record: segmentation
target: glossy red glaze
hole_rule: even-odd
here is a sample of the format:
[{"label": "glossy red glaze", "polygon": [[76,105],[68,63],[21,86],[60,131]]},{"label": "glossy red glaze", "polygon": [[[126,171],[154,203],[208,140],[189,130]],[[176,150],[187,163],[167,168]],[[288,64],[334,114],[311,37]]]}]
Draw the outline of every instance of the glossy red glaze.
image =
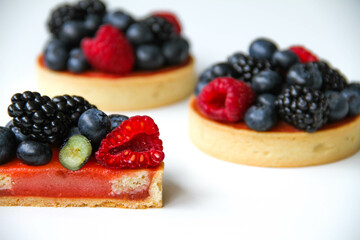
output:
[{"label": "glossy red glaze", "polygon": [[[277,133],[281,132],[286,133],[295,133],[304,132],[283,121],[279,121],[276,126],[269,131],[263,133]],[[344,125],[353,121],[356,119],[356,116],[352,117],[348,117],[337,122],[333,123],[327,124],[322,128],[316,131],[318,132],[324,130],[336,128],[340,126]],[[217,122],[217,123],[225,125],[230,126],[237,129],[242,129],[252,131],[245,123],[244,121],[239,121],[241,122],[231,123],[227,123]],[[202,114],[198,106],[197,105],[195,100],[194,99],[191,103],[191,107],[193,107],[196,111],[199,114],[203,117],[208,119],[211,120],[211,119]]]},{"label": "glossy red glaze", "polygon": [[[111,181],[125,174],[130,174],[137,171],[126,169],[118,170],[108,169],[96,163],[95,159],[92,156],[87,163],[79,170],[75,171],[71,171],[63,167],[58,160],[58,149],[53,149],[53,157],[50,163],[42,166],[29,166],[16,159],[6,164],[0,166],[0,174],[4,174],[10,176],[12,181],[12,190],[0,190],[0,196],[30,196],[53,197],[80,198],[105,198],[126,199],[135,200],[144,199],[149,196],[149,185],[145,190],[134,193],[124,193],[117,195],[112,192],[112,185]],[[155,173],[160,168],[156,167],[157,168],[140,169],[148,171],[151,182]]]},{"label": "glossy red glaze", "polygon": [[[123,77],[135,77],[142,76],[146,77],[147,76],[165,73],[174,70],[178,69],[186,65],[190,62],[192,58],[190,56],[189,59],[180,65],[168,67],[159,70],[153,71],[134,71],[128,74],[122,75],[107,73],[95,70],[89,70],[82,73],[77,74],[69,72],[70,71],[58,71],[58,73],[69,74],[67,75],[75,77],[77,76],[90,77],[88,78],[95,77],[109,79],[120,79]],[[47,68],[44,62],[44,58],[41,54],[38,58],[38,64],[42,67]]]}]

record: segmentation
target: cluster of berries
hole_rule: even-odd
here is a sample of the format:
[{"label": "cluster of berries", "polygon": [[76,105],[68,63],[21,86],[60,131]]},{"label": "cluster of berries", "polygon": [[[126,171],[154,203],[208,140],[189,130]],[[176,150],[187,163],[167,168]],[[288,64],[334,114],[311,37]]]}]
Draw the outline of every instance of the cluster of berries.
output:
[{"label": "cluster of berries", "polygon": [[155,70],[170,65],[177,65],[187,61],[189,54],[189,43],[185,39],[181,37],[181,26],[177,18],[172,13],[166,12],[156,12],[144,19],[137,20],[129,14],[121,10],[111,11],[107,11],[105,4],[98,0],[82,0],[73,5],[65,4],[60,6],[53,10],[48,21],[48,26],[52,36],[45,48],[44,55],[44,62],[47,67],[56,71],[68,70],[75,73],[80,73],[91,68],[110,73],[117,74],[125,74],[135,69],[140,70]]},{"label": "cluster of berries", "polygon": [[60,163],[69,170],[79,170],[88,160],[94,151],[97,162],[108,168],[143,168],[157,166],[164,158],[162,142],[159,138],[159,128],[149,116],[136,116],[129,118],[123,115],[117,114],[107,115],[89,103],[84,98],[77,96],[58,96],[51,99],[36,92],[27,91],[13,95],[11,104],[8,108],[8,113],[13,119],[4,127],[0,127],[0,164],[4,164],[12,160],[15,155],[25,164],[35,166],[44,165],[50,162],[52,158],[52,147],[61,146],[59,157]]},{"label": "cluster of berries", "polygon": [[225,122],[236,122],[244,120],[248,127],[257,131],[267,131],[274,127],[277,123],[281,119],[298,129],[310,132],[320,129],[325,123],[338,121],[347,116],[353,116],[360,113],[360,83],[349,84],[346,79],[338,70],[334,69],[327,63],[318,59],[319,58],[302,46],[294,46],[284,50],[278,50],[277,46],[273,41],[263,38],[259,38],[252,42],[249,49],[249,55],[242,53],[236,53],[229,57],[228,61],[216,64],[205,70],[201,75],[195,90],[197,97],[197,103],[201,112],[205,115],[214,120]]}]

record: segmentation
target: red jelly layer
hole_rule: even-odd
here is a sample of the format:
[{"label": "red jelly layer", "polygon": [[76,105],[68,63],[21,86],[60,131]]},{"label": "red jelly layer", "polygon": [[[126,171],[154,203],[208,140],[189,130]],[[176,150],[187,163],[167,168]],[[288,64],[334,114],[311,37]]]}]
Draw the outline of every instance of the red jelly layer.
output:
[{"label": "red jelly layer", "polygon": [[[165,73],[173,70],[178,69],[188,64],[192,59],[192,57],[189,57],[184,63],[180,64],[181,65],[167,67],[159,70],[153,71],[137,71],[131,72],[127,74],[122,75],[107,73],[96,70],[89,70],[82,73],[77,74],[67,71],[58,71],[58,73],[68,74],[68,75],[76,77],[76,76],[93,77],[98,77],[112,79],[118,79],[122,77],[148,76],[153,75]],[[43,67],[47,68],[45,64],[43,55],[38,56],[38,64]]]},{"label": "red jelly layer", "polygon": [[11,177],[12,185],[12,189],[0,189],[0,196],[30,196],[53,197],[80,198],[110,198],[136,200],[144,199],[149,196],[149,187],[156,172],[160,167],[144,169],[140,169],[148,172],[150,183],[148,187],[140,191],[124,192],[120,194],[115,194],[112,190],[112,181],[125,175],[128,176],[134,175],[139,169],[131,169],[115,170],[105,168],[97,163],[93,157],[79,170],[75,171],[71,171],[63,167],[58,160],[58,150],[53,148],[53,157],[50,163],[42,166],[29,166],[16,159],[6,164],[0,166],[0,174],[4,174]]},{"label": "red jelly layer", "polygon": [[[283,121],[279,121],[269,132],[280,132],[287,133],[304,132]],[[317,132],[324,130],[336,128],[342,125],[348,124],[356,119],[356,116],[352,117],[347,117],[339,121],[338,122],[325,124],[321,129],[317,130]],[[233,123],[227,123],[217,122],[217,123],[229,126],[237,129],[241,129],[253,131],[253,130],[248,127],[243,120],[239,122]],[[203,114],[202,114],[197,104],[195,99],[193,99],[191,103],[191,107],[199,114],[203,117],[208,119],[212,120]]]}]

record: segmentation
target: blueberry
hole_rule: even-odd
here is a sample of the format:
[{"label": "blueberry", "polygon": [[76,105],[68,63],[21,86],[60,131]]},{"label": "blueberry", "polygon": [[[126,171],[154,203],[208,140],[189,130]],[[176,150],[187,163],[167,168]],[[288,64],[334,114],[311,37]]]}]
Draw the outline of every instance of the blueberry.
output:
[{"label": "blueberry", "polygon": [[267,93],[274,92],[278,91],[282,83],[282,78],[280,74],[274,71],[270,70],[264,70],[259,73],[252,78],[251,86],[255,92],[260,93]]},{"label": "blueberry", "polygon": [[61,149],[59,155],[59,160],[62,165],[66,168],[73,171],[78,170],[87,162],[92,152],[92,147],[90,142],[85,136],[79,135],[75,135],[69,138],[69,139]]},{"label": "blueberry", "polygon": [[126,36],[127,38],[132,44],[137,45],[143,44],[150,43],[154,40],[154,37],[152,32],[149,27],[144,24],[137,23],[133,23],[127,30],[126,32]]},{"label": "blueberry", "polygon": [[351,86],[347,87],[341,91],[341,93],[346,99],[349,105],[349,115],[356,115],[360,114],[360,88],[359,88],[356,86]]},{"label": "blueberry", "polygon": [[313,63],[304,63],[306,64],[297,63],[290,68],[287,75],[287,80],[288,84],[293,85],[295,84],[312,88],[318,91],[321,87],[323,82],[322,75],[317,65]]},{"label": "blueberry", "polygon": [[145,45],[140,45],[136,50],[136,64],[138,69],[145,70],[155,70],[161,68],[164,64],[165,60],[162,54],[160,49],[157,45],[147,44]]},{"label": "blueberry", "polygon": [[67,45],[64,41],[54,38],[50,40],[47,44],[45,48],[45,52],[48,51],[52,51],[57,48],[62,48],[67,49]]},{"label": "blueberry", "polygon": [[6,126],[8,128],[13,132],[16,138],[16,140],[18,144],[23,141],[28,139],[28,136],[23,134],[19,128],[14,125],[13,120],[12,120],[8,122]]},{"label": "blueberry", "polygon": [[249,49],[250,56],[254,57],[261,60],[268,60],[270,61],[272,56],[277,49],[277,48],[276,44],[269,40],[264,38],[259,38],[252,42]]},{"label": "blueberry", "polygon": [[102,19],[99,15],[93,14],[89,14],[91,15],[87,15],[84,22],[84,26],[87,32],[87,35],[93,35],[97,30],[102,23]]},{"label": "blueberry", "polygon": [[111,123],[109,117],[103,112],[97,109],[90,109],[86,111],[85,111],[80,117],[78,121],[78,127],[82,135],[83,135],[89,139],[95,149],[98,147],[102,139],[105,138],[106,134],[111,131]]},{"label": "blueberry", "polygon": [[124,115],[116,114],[112,114],[110,115],[109,116],[111,122],[111,126],[112,130],[119,126],[123,121],[128,119],[130,118]]},{"label": "blueberry", "polygon": [[135,22],[135,21],[132,16],[122,11],[118,10],[119,11],[109,12],[104,16],[103,22],[106,23],[110,24],[122,31],[125,32],[128,27],[133,23]]},{"label": "blueberry", "polygon": [[264,105],[267,105],[271,107],[271,108],[275,108],[275,104],[276,96],[272,94],[268,93],[264,93],[259,95],[258,95],[257,99],[257,103]]},{"label": "blueberry", "polygon": [[70,128],[70,129],[68,133],[67,138],[69,138],[75,135],[81,135],[81,133],[78,127],[74,127]]},{"label": "blueberry", "polygon": [[61,41],[57,41],[53,40],[55,41],[50,41],[47,47],[46,46],[44,57],[46,66],[51,69],[57,71],[65,70],[69,53],[65,44]]},{"label": "blueberry", "polygon": [[272,59],[271,61],[273,66],[278,67],[283,70],[287,70],[292,66],[295,64],[300,62],[299,58],[298,57],[295,53],[290,50],[286,50],[282,51],[277,51],[273,54]]},{"label": "blueberry", "polygon": [[254,105],[250,107],[247,111],[245,115],[245,122],[248,127],[256,131],[267,131],[271,129],[277,123],[277,119],[276,110],[268,105],[257,104],[259,105]]},{"label": "blueberry", "polygon": [[172,40],[170,40],[164,43],[162,47],[162,52],[164,56],[167,63],[171,65],[175,65],[180,64],[184,62],[188,59],[189,55],[189,46],[188,42],[184,39],[179,37]]},{"label": "blueberry", "polygon": [[65,22],[63,26],[61,28],[59,35],[60,39],[72,46],[75,46],[79,44],[82,39],[86,36],[88,32],[85,26],[83,21],[75,21],[71,20],[66,22]]},{"label": "blueberry", "polygon": [[8,128],[4,127],[0,127],[0,165],[8,162],[14,158],[16,151],[17,143],[16,138],[13,132]]},{"label": "blueberry", "polygon": [[196,86],[195,91],[195,95],[197,96],[201,93],[202,89],[209,83],[203,81],[199,81]]},{"label": "blueberry", "polygon": [[70,56],[68,60],[67,65],[68,70],[75,73],[79,73],[83,72],[89,68],[89,65],[86,58],[83,53],[81,49],[77,48],[75,48],[70,51]]},{"label": "blueberry", "polygon": [[335,91],[325,91],[325,95],[330,109],[329,116],[329,121],[333,122],[336,121],[340,120],[343,118],[348,114],[349,110],[349,105],[346,98],[340,93]]},{"label": "blueberry", "polygon": [[51,149],[47,144],[30,140],[26,140],[22,142],[21,142],[18,147],[16,153],[18,158],[24,163],[28,165],[35,166],[44,165],[48,163],[49,163],[52,157],[52,151]]}]

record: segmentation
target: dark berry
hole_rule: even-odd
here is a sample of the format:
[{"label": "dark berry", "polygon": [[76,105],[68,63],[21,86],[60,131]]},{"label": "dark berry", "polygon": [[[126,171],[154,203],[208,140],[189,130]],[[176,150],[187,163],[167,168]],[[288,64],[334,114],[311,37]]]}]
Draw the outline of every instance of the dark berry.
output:
[{"label": "dark berry", "polygon": [[319,60],[317,56],[315,55],[309,50],[302,46],[293,46],[288,49],[292,51],[299,57],[301,63],[311,62],[315,62]]},{"label": "dark berry", "polygon": [[75,73],[79,73],[83,72],[88,69],[89,69],[89,65],[81,49],[79,48],[75,48],[70,51],[70,56],[67,63],[67,67],[69,71]]},{"label": "dark berry", "polygon": [[271,61],[271,62],[273,66],[281,69],[286,71],[292,66],[295,64],[300,62],[299,58],[298,57],[293,51],[289,50],[284,50],[282,51],[276,51],[273,55]]},{"label": "dark berry", "polygon": [[320,71],[321,73],[323,83],[322,84],[322,88],[321,88],[324,92],[325,90],[342,91],[347,85],[347,81],[345,77],[337,70],[333,69],[325,62],[315,62],[314,65],[316,65]]},{"label": "dark berry", "polygon": [[141,22],[141,23],[146,25],[149,27],[153,34],[155,40],[159,43],[169,40],[177,36],[177,34],[175,31],[174,27],[169,21],[162,17],[154,16],[150,16]]},{"label": "dark berry", "polygon": [[275,108],[273,108],[268,105],[258,104],[250,107],[247,111],[244,119],[247,126],[252,129],[256,131],[267,131],[271,129],[277,122],[277,116]]},{"label": "dark berry", "polygon": [[103,16],[104,15],[106,11],[106,7],[104,3],[102,1],[96,0],[81,0],[83,1],[79,1],[76,6],[79,9],[86,13],[85,14],[89,15],[90,14],[94,15]]},{"label": "dark berry", "polygon": [[0,165],[8,162],[14,158],[16,151],[17,143],[16,138],[13,132],[8,128],[4,127],[0,127]]},{"label": "dark berry", "polygon": [[74,127],[72,127],[69,131],[67,138],[69,138],[75,135],[81,135],[81,133],[78,127],[76,126]]},{"label": "dark berry", "polygon": [[35,166],[44,165],[48,163],[49,163],[52,157],[52,151],[50,147],[47,144],[30,140],[26,140],[26,141],[21,142],[18,147],[16,153],[18,158],[24,163],[28,165]]},{"label": "dark berry", "polygon": [[195,90],[195,94],[198,95],[205,86],[213,80],[219,77],[229,77],[236,78],[239,76],[237,72],[232,68],[230,64],[226,63],[218,63],[214,65],[213,65],[205,70],[200,76],[199,81],[197,85]]},{"label": "dark berry", "polygon": [[143,44],[150,43],[154,40],[154,37],[152,32],[149,27],[144,24],[138,23],[134,23],[127,29],[126,34],[127,39],[132,43],[132,44],[137,45]]},{"label": "dark berry", "polygon": [[28,136],[24,135],[19,128],[14,125],[13,120],[11,120],[11,122],[10,120],[6,126],[8,128],[13,132],[16,138],[18,144],[19,143],[23,141],[28,139]]},{"label": "dark berry", "polygon": [[180,64],[184,62],[188,59],[189,55],[189,46],[188,42],[184,39],[179,37],[172,40],[167,41],[163,43],[162,50],[163,56],[164,56],[167,63],[171,65],[175,65]]},{"label": "dark berry", "polygon": [[340,92],[332,91],[325,91],[325,96],[326,96],[330,111],[329,114],[329,121],[334,122],[340,120],[346,116],[348,114],[349,110],[349,104],[347,100]]},{"label": "dark berry", "polygon": [[280,74],[274,71],[270,70],[264,70],[259,73],[252,78],[251,85],[254,91],[258,93],[273,93],[278,92],[280,87],[282,83],[282,78]]},{"label": "dark berry", "polygon": [[314,89],[317,90],[321,88],[323,82],[321,73],[317,65],[313,62],[303,64],[299,63],[292,66],[289,70],[287,76],[287,82],[291,85],[295,84],[298,85],[309,87]]},{"label": "dark berry", "polygon": [[88,32],[85,26],[83,21],[79,21],[71,20],[63,24],[59,33],[59,38],[66,43],[71,46],[78,46],[81,40],[86,36]]},{"label": "dark berry", "polygon": [[287,88],[280,94],[277,97],[275,104],[278,110],[279,115],[288,123],[299,129],[304,130],[308,132],[313,132],[319,129],[327,122],[329,113],[329,109],[326,97],[321,91],[315,90],[311,88],[298,85],[292,85]]},{"label": "dark berry", "polygon": [[92,147],[90,142],[85,136],[79,135],[75,135],[69,138],[69,139],[61,149],[59,155],[59,160],[62,165],[66,168],[73,171],[78,170],[83,167],[83,166],[88,160],[92,152]]},{"label": "dark berry", "polygon": [[111,122],[111,126],[112,130],[119,126],[120,126],[121,123],[125,120],[129,119],[130,118],[124,115],[116,114],[112,114],[110,115],[109,116]]},{"label": "dark berry", "polygon": [[94,34],[102,23],[102,17],[98,16],[100,15],[91,14],[87,16],[86,17],[84,21],[84,26],[87,32],[87,35],[94,35]]},{"label": "dark berry", "polygon": [[240,53],[236,53],[229,57],[228,62],[237,72],[239,76],[239,79],[249,82],[251,81],[252,77],[260,73],[260,71],[270,69],[271,65],[267,60],[259,60],[253,57],[245,55],[246,54]]},{"label": "dark berry", "polygon": [[143,70],[155,70],[160,68],[164,65],[165,61],[165,60],[161,52],[161,50],[157,45],[147,44],[146,45],[142,45],[138,46],[135,53],[136,57],[136,65],[138,69]]},{"label": "dark berry", "polygon": [[97,148],[103,138],[105,138],[106,134],[110,132],[111,130],[111,123],[109,117],[103,112],[97,109],[90,109],[86,111],[80,116],[80,117],[78,121],[78,127],[82,135],[83,135],[88,138],[91,142],[94,148]]},{"label": "dark berry", "polygon": [[348,87],[342,90],[341,93],[346,99],[349,105],[349,115],[356,115],[360,114],[360,89],[356,87],[352,86],[353,87]]},{"label": "dark berry", "polygon": [[109,12],[104,16],[103,22],[111,25],[115,27],[125,33],[127,28],[133,23],[135,22],[135,21],[132,16],[127,13],[120,10],[117,11]]},{"label": "dark berry", "polygon": [[258,94],[256,102],[259,104],[266,105],[270,106],[271,108],[275,108],[275,104],[276,96],[272,94],[268,93],[264,93],[259,95]]},{"label": "dark berry", "polygon": [[271,41],[271,40],[263,38],[259,38],[252,42],[250,46],[249,51],[250,56],[251,56],[260,60],[266,60],[270,61],[272,56],[277,49],[277,48],[276,44]]},{"label": "dark berry", "polygon": [[45,65],[49,68],[53,70],[58,71],[65,70],[69,54],[68,50],[67,50],[66,46],[59,41],[52,41],[45,50],[44,57]]}]

